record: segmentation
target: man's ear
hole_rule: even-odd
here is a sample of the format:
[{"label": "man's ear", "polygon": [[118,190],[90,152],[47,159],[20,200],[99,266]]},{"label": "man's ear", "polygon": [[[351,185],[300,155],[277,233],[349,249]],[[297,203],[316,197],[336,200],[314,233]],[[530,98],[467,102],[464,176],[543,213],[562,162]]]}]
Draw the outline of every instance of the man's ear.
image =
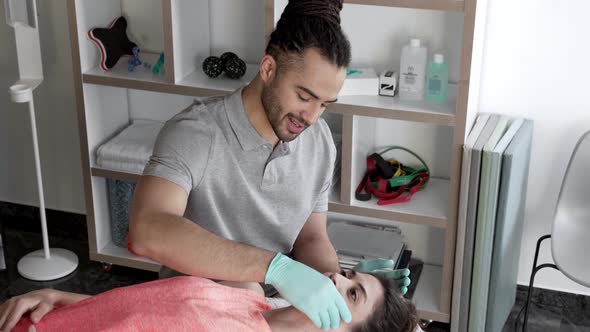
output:
[{"label": "man's ear", "polygon": [[260,64],[259,73],[260,71],[260,76],[264,83],[269,83],[276,75],[277,67],[277,63],[274,57],[268,54],[265,54],[262,58]]}]

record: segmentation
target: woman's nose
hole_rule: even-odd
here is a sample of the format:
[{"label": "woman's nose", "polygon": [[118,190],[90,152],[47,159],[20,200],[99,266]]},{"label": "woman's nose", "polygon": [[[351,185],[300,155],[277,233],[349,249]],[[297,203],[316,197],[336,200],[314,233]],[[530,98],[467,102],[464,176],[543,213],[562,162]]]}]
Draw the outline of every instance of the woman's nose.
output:
[{"label": "woman's nose", "polygon": [[341,286],[349,280],[347,278],[337,273],[334,273],[329,277],[338,289],[340,285]]},{"label": "woman's nose", "polygon": [[330,278],[335,285],[336,285],[336,276],[335,278],[336,274],[334,273],[330,275]]}]

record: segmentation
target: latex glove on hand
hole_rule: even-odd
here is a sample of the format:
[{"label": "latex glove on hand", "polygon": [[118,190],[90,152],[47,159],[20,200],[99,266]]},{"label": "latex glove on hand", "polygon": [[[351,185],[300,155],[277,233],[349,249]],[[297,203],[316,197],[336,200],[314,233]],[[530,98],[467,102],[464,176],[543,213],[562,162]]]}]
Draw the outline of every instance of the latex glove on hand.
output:
[{"label": "latex glove on hand", "polygon": [[307,315],[314,324],[319,328],[326,330],[330,328],[338,329],[341,318],[345,323],[350,323],[352,319],[351,313],[345,301],[336,288],[333,282],[326,276],[313,269],[282,254],[278,253],[271,262],[265,277],[265,283],[273,285],[281,295],[295,307]]},{"label": "latex glove on hand", "polygon": [[358,272],[376,274],[382,275],[388,278],[394,279],[397,282],[401,295],[405,295],[411,282],[410,277],[409,279],[410,272],[408,268],[403,269],[391,270],[394,264],[394,261],[390,259],[383,259],[379,258],[381,259],[365,260],[358,263],[353,269],[354,271]]}]

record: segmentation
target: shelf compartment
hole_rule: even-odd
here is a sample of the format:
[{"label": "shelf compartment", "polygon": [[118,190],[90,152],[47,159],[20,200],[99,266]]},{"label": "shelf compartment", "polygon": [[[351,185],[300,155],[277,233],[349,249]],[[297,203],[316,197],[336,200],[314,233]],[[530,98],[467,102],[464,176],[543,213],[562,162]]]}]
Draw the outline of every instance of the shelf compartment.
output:
[{"label": "shelf compartment", "polygon": [[[116,0],[106,1],[72,0],[75,4],[76,20],[76,29],[71,33],[76,33],[78,38],[80,59],[81,73],[93,76],[95,80],[99,78],[126,79],[133,81],[144,81],[152,83],[173,82],[168,72],[173,66],[172,54],[166,49],[170,42],[170,33],[165,32],[167,28],[164,23],[168,24],[170,20],[165,17],[165,9],[169,8],[169,0]],[[140,59],[155,64],[161,52],[166,53],[166,73],[155,76],[147,69],[142,66],[136,67],[134,72],[130,73],[127,70],[127,56],[122,56],[114,67],[106,73],[99,68],[100,52],[88,36],[88,31],[93,28],[108,27],[112,21],[121,16],[127,17],[127,34],[129,39],[137,44],[140,49]]]},{"label": "shelf compartment", "polygon": [[133,255],[125,248],[117,246],[111,242],[109,242],[97,252],[90,252],[90,259],[93,260],[118,265],[131,267],[146,270],[158,272],[160,270],[161,264],[149,259]]},{"label": "shelf compartment", "polygon": [[392,7],[438,10],[449,11],[464,12],[464,1],[460,0],[344,0],[345,4],[353,4],[368,5]]},{"label": "shelf compartment", "polygon": [[418,284],[412,299],[416,306],[419,318],[429,320],[448,323],[450,321],[450,317],[449,313],[440,312],[439,307],[441,295],[442,271],[442,267],[434,265],[424,264],[423,268],[421,272]]},{"label": "shelf compartment", "polygon": [[426,188],[413,196],[411,201],[406,203],[381,206],[377,205],[377,199],[374,198],[368,202],[360,201],[352,197],[352,201],[350,205],[342,203],[334,192],[330,197],[329,210],[333,212],[390,220],[413,224],[426,225],[446,229],[448,210],[449,181],[443,179],[431,178]]},{"label": "shelf compartment", "polygon": [[449,102],[441,104],[435,104],[425,101],[410,101],[400,100],[399,96],[392,97],[364,95],[348,96],[340,96],[337,103],[329,106],[328,111],[344,114],[348,114],[372,117],[385,118],[397,120],[412,121],[437,125],[451,126],[455,126],[456,94],[457,89],[455,84],[449,84]]},{"label": "shelf compartment", "polygon": [[[102,71],[99,67],[94,67],[82,74],[84,83],[88,83],[102,85],[118,87],[152,90],[144,87],[151,85],[167,85],[166,75],[162,74],[154,75],[151,70],[141,65],[137,66],[133,72],[128,72],[127,61],[128,57],[122,57],[119,61],[110,71],[106,72]],[[153,65],[157,62],[160,54],[152,53],[142,53],[140,55],[140,59],[144,62],[146,61]]]}]

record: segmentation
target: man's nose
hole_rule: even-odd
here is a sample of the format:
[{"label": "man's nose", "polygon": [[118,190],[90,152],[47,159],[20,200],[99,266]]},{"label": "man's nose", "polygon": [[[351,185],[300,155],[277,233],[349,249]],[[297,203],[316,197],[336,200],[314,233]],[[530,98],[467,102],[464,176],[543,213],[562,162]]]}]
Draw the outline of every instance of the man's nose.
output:
[{"label": "man's nose", "polygon": [[322,109],[320,105],[319,107],[315,107],[310,111],[305,111],[301,113],[301,117],[303,121],[304,121],[306,126],[310,126],[316,123],[322,112]]}]

